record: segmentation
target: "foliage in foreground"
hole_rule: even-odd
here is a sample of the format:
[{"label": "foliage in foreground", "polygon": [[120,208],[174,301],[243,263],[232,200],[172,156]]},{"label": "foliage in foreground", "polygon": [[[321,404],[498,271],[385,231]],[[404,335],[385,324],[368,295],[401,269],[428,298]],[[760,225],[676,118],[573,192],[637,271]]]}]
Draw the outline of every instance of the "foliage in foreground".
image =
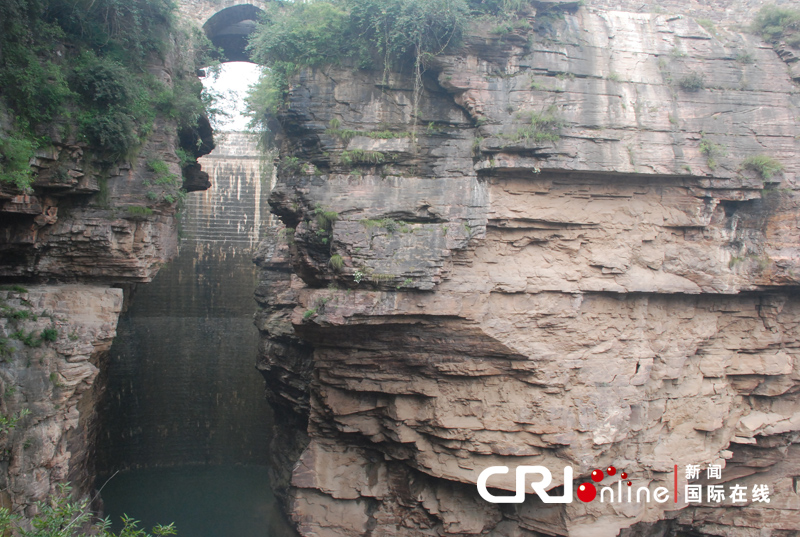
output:
[{"label": "foliage in foreground", "polygon": [[18,515],[12,515],[7,508],[0,508],[0,534],[5,535],[11,534],[21,537],[75,537],[94,534],[98,537],[157,537],[178,535],[173,524],[165,526],[158,525],[153,528],[151,534],[138,527],[138,521],[123,515],[123,528],[118,534],[110,531],[110,521],[107,519],[91,524],[92,514],[88,507],[88,500],[78,501],[72,499],[69,485],[60,485],[58,493],[52,496],[46,501],[37,503],[39,514],[25,524]]}]

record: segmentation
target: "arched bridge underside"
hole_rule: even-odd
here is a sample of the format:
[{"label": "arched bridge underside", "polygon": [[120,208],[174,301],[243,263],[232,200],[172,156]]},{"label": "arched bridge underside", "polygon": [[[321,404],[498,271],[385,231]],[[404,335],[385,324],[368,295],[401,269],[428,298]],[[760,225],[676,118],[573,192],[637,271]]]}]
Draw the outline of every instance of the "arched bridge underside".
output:
[{"label": "arched bridge underside", "polygon": [[245,3],[240,0],[181,0],[180,9],[184,16],[202,27],[206,34],[215,46],[222,50],[226,61],[250,61],[246,48],[247,44],[247,36],[255,29],[256,23],[268,2],[263,0],[252,0]]}]

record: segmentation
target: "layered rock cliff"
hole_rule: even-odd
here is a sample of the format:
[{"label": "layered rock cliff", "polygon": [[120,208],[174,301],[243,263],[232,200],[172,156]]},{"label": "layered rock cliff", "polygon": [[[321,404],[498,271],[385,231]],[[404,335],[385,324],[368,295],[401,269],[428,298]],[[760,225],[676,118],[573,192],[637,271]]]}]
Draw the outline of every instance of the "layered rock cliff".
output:
[{"label": "layered rock cliff", "polygon": [[[177,200],[187,191],[208,189],[208,175],[197,165],[189,166],[184,180],[177,150],[182,144],[197,157],[213,149],[211,127],[204,116],[196,128],[179,131],[176,119],[157,113],[150,134],[134,154],[113,163],[86,139],[78,138],[68,118],[62,118],[47,131],[49,143],[30,161],[34,179],[30,188],[23,190],[10,183],[0,184],[0,312],[0,505],[25,518],[37,514],[36,503],[47,499],[62,484],[71,483],[77,497],[85,497],[94,491],[94,449],[97,424],[97,402],[105,386],[98,378],[116,332],[117,321],[123,305],[123,287],[149,282],[163,265],[177,253],[178,237]],[[170,87],[175,76],[186,74],[174,51],[149,63],[149,75]],[[0,135],[14,132],[6,109],[0,106]]]},{"label": "layered rock cliff", "polygon": [[[689,17],[566,6],[530,17],[531,28],[499,34],[477,24],[460,52],[429,60],[420,86],[411,73],[358,71],[341,67],[302,70],[292,81],[288,105],[279,116],[281,164],[270,203],[286,228],[263,243],[256,261],[263,270],[256,323],[264,336],[259,361],[272,399],[286,419],[276,477],[300,535],[656,535],[687,531],[705,535],[792,535],[800,521],[797,493],[798,329],[797,285],[800,274],[797,209],[798,98],[787,65],[770,45],[753,36],[702,27]],[[553,488],[563,485],[563,467],[573,466],[579,484],[594,470],[613,466],[627,473],[635,487],[673,486],[674,467],[723,465],[721,484],[769,485],[771,503],[685,503],[682,474],[677,502],[544,504],[532,495],[522,504],[490,504],[477,495],[477,475],[488,466],[505,465],[513,470],[490,481],[497,490],[515,491],[513,467],[542,464],[553,472]],[[782,173],[759,166],[756,162],[782,165]]]},{"label": "layered rock cliff", "polygon": [[56,286],[11,287],[0,292],[0,307],[4,311],[0,323],[0,355],[2,359],[0,370],[3,422],[0,428],[2,447],[0,504],[15,513],[30,516],[37,514],[34,502],[44,500],[59,484],[70,483],[82,495],[94,489],[93,452],[96,417],[95,405],[101,385],[95,383],[105,354],[111,347],[123,301],[122,290],[109,287],[73,284]]}]

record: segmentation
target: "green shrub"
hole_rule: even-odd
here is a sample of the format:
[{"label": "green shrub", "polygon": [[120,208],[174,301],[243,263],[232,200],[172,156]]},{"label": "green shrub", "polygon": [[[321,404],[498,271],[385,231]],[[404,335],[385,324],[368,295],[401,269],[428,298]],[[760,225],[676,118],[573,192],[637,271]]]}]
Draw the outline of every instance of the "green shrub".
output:
[{"label": "green shrub", "polygon": [[32,315],[29,310],[15,310],[9,308],[8,310],[3,312],[3,316],[13,320],[28,320]]},{"label": "green shrub", "polygon": [[34,150],[33,143],[28,139],[16,135],[12,135],[5,138],[0,138],[0,183],[6,183],[15,185],[19,189],[25,190],[32,184],[33,178],[29,162],[34,155]]},{"label": "green shrub", "polygon": [[107,107],[128,107],[135,98],[132,77],[123,64],[118,61],[108,58],[99,58],[95,54],[86,52],[78,60],[78,65],[72,76],[72,88],[88,102]]},{"label": "green shrub", "polygon": [[90,113],[84,116],[79,125],[84,138],[91,146],[108,154],[113,160],[122,159],[130,155],[133,149],[139,145],[139,139],[134,121],[129,115],[119,111],[112,111],[107,114],[97,115]]},{"label": "green shrub", "polygon": [[380,227],[386,229],[389,233],[393,233],[398,230],[406,233],[411,231],[411,229],[407,223],[403,221],[399,221],[392,218],[384,218],[379,220],[375,219],[365,219],[361,220],[361,223],[368,231],[376,227]]},{"label": "green shrub", "polygon": [[[78,500],[72,497],[71,486],[64,484],[60,484],[56,493],[49,496],[46,501],[37,502],[35,514],[29,521],[29,526],[20,515],[13,514],[6,508],[0,508],[0,530],[4,535],[12,533],[21,537],[77,537],[87,535],[94,535],[98,537],[163,537],[177,534],[173,524],[167,526],[157,525],[152,530],[152,535],[137,527],[139,523],[126,515],[122,516],[123,528],[119,534],[111,533],[109,519],[93,523],[88,499]],[[87,533],[87,525],[91,526]]]},{"label": "green shrub", "polygon": [[180,178],[175,174],[171,172],[168,164],[162,160],[149,160],[147,163],[147,167],[153,172],[154,176],[153,180],[154,184],[162,185],[177,186],[180,184]]},{"label": "green shrub", "polygon": [[716,168],[717,163],[716,159],[727,155],[727,150],[723,145],[717,144],[704,136],[701,139],[699,146],[701,153],[706,156],[707,164],[712,171]]},{"label": "green shrub", "polygon": [[369,275],[370,279],[373,283],[378,284],[394,280],[397,276],[392,274],[384,273],[373,273]]},{"label": "green shrub", "polygon": [[559,131],[563,125],[563,122],[558,115],[557,107],[553,104],[544,112],[531,112],[518,114],[517,118],[524,118],[529,119],[530,125],[522,128],[512,135],[501,135],[501,137],[509,139],[515,142],[531,140],[536,143],[549,142],[554,142],[560,139]]},{"label": "green shrub", "polygon": [[705,87],[705,79],[704,75],[696,72],[691,72],[691,73],[680,79],[678,83],[681,88],[686,91],[690,92],[699,91]]},{"label": "green shrub", "polygon": [[688,55],[687,54],[681,50],[676,46],[670,50],[670,57],[674,59],[679,59],[684,58]]},{"label": "green shrub", "polygon": [[19,340],[25,345],[29,347],[36,348],[40,347],[42,344],[42,338],[35,338],[34,331],[27,334],[22,330],[18,330],[10,335],[10,338]]},{"label": "green shrub", "polygon": [[144,206],[128,206],[127,211],[130,215],[135,216],[150,216],[155,212],[151,208]]},{"label": "green shrub", "polygon": [[399,290],[400,289],[404,287],[408,287],[412,285],[413,283],[413,279],[411,278],[405,278],[402,283],[398,284],[396,288]]},{"label": "green shrub", "polygon": [[[144,181],[144,185],[149,187],[155,185],[159,187],[157,191],[149,190],[146,194],[147,198],[154,201],[162,201],[170,204],[183,202],[186,195],[186,191],[182,189],[182,179],[178,175],[171,172],[169,166],[165,161],[157,159],[152,159],[147,161],[147,167],[153,174],[152,179],[148,179]],[[139,214],[144,215],[148,214],[146,210],[138,209],[132,209]]]},{"label": "green shrub", "polygon": [[396,132],[387,130],[379,131],[361,131],[346,129],[330,128],[325,131],[326,134],[339,138],[345,145],[356,136],[362,136],[374,139],[394,139],[412,137],[411,133],[407,131]]},{"label": "green shrub", "polygon": [[751,30],[767,41],[774,42],[784,41],[790,46],[796,48],[800,48],[800,9],[769,5],[761,8],[751,26]]},{"label": "green shrub", "polygon": [[199,79],[193,76],[189,78],[178,76],[173,82],[173,89],[158,83],[153,83],[153,88],[158,88],[158,92],[154,98],[154,104],[156,108],[163,116],[176,121],[178,128],[194,128],[202,115],[207,115],[212,121],[217,116],[226,114],[216,107],[218,96],[203,92],[203,86]]},{"label": "green shrub", "polygon": [[8,338],[0,338],[0,358],[4,358],[12,354],[13,348],[9,344]]},{"label": "green shrub", "polygon": [[275,115],[283,102],[287,82],[285,76],[267,69],[263,69],[257,83],[250,86],[245,102],[245,115],[250,118],[249,128],[268,133],[268,118]]},{"label": "green shrub", "polygon": [[[30,414],[30,410],[26,408],[19,411],[18,413],[7,416],[3,414],[0,414],[0,434],[6,433],[11,430],[14,429],[23,418]],[[2,511],[0,511],[0,530],[7,529],[2,526]]]},{"label": "green shrub", "polygon": [[303,163],[300,158],[293,156],[284,156],[279,163],[279,170],[284,173],[291,174],[295,174],[301,171]]},{"label": "green shrub", "polygon": [[0,290],[11,291],[18,293],[28,293],[29,291],[28,289],[20,285],[16,284],[12,284],[10,285],[6,285],[0,286]]},{"label": "green shrub", "polygon": [[336,272],[341,272],[344,267],[344,262],[342,256],[338,254],[334,254],[336,255],[331,256],[329,263],[332,269]]},{"label": "green shrub", "polygon": [[150,132],[154,116],[150,103],[150,96],[140,80],[131,75],[128,68],[118,61],[108,58],[99,57],[91,52],[86,52],[77,60],[78,64],[70,80],[70,86],[81,99],[81,107],[78,116],[79,134],[94,150],[114,160],[130,157]]},{"label": "green shrub", "polygon": [[317,206],[314,211],[315,218],[318,225],[321,229],[328,233],[332,232],[333,225],[339,218],[339,214],[335,211],[325,210],[322,206]]},{"label": "green shrub", "polygon": [[710,33],[714,35],[716,34],[716,29],[714,23],[709,19],[701,18],[696,20],[696,22]]},{"label": "green shrub", "polygon": [[390,160],[384,153],[376,151],[370,151],[355,149],[356,150],[343,151],[340,155],[340,162],[345,165],[366,164],[382,164]]},{"label": "green shrub", "polygon": [[44,341],[55,342],[58,338],[59,334],[56,328],[47,328],[42,331],[40,338]]},{"label": "green shrub", "polygon": [[197,164],[197,160],[192,153],[180,147],[176,149],[176,155],[179,159],[181,168],[185,168],[185,167],[190,165]]},{"label": "green shrub", "polygon": [[757,155],[746,158],[742,163],[741,166],[745,169],[753,171],[759,174],[762,179],[767,180],[783,172],[784,167],[778,160],[766,155]]},{"label": "green shrub", "polygon": [[504,20],[500,20],[496,26],[490,30],[491,34],[503,36],[504,35],[510,34],[517,30],[527,30],[531,29],[530,23],[525,19],[506,19]]}]

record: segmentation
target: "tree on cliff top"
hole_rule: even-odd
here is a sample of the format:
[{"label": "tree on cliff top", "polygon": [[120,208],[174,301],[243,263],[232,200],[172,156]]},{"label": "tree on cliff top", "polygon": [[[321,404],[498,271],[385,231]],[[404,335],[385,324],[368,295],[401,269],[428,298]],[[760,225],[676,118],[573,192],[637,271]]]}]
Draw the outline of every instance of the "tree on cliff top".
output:
[{"label": "tree on cliff top", "polygon": [[[249,47],[254,61],[269,68],[251,93],[247,106],[255,124],[264,127],[263,112],[273,114],[283,101],[290,76],[300,68],[344,63],[353,67],[383,69],[385,77],[390,69],[412,69],[416,74],[418,91],[425,62],[429,58],[459,44],[470,13],[468,0],[318,0],[310,3],[276,2],[266,12],[255,32],[251,34]],[[511,0],[485,0],[492,4]]]}]

